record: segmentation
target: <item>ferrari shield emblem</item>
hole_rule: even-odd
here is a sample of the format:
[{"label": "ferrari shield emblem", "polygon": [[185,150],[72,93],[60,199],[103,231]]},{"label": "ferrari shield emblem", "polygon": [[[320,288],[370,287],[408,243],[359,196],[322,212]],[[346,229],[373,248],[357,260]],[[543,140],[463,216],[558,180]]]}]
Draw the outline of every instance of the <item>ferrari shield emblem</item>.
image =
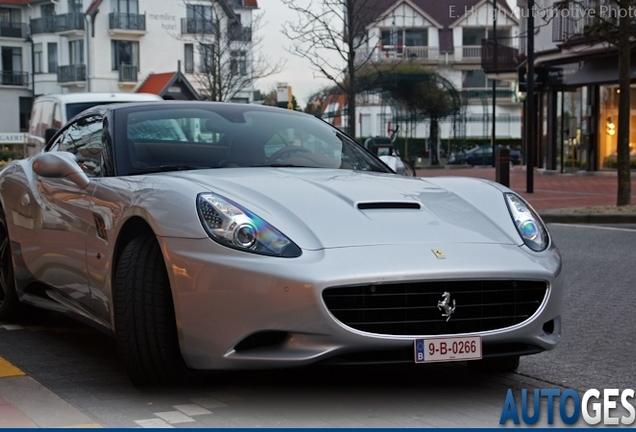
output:
[{"label": "ferrari shield emblem", "polygon": [[433,252],[438,259],[445,259],[446,257],[444,253],[441,249],[432,249]]}]

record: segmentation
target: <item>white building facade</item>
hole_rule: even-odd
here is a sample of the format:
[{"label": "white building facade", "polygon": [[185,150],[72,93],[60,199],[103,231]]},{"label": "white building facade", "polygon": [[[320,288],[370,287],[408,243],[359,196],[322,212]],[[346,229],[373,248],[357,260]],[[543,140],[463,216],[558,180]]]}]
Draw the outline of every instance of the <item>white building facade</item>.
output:
[{"label": "white building facade", "polygon": [[[491,38],[493,33],[493,2],[489,0],[467,0],[448,3],[425,0],[377,0],[378,9],[383,11],[367,25],[367,55],[373,63],[400,62],[414,62],[434,71],[453,85],[460,94],[463,108],[461,113],[453,119],[447,118],[440,123],[442,139],[458,137],[477,139],[489,139],[492,131],[492,78],[496,79],[496,100],[495,109],[496,139],[521,139],[521,103],[515,100],[513,85],[517,73],[502,74],[490,75],[482,67],[482,40]],[[357,103],[357,137],[387,136],[395,126],[391,107],[377,94],[361,95]],[[513,44],[518,42],[519,23],[505,1],[497,1],[496,39],[507,38]],[[402,126],[400,137],[427,138],[429,131],[428,122],[421,122],[406,130]]]},{"label": "white building facade", "polygon": [[[231,31],[242,48],[251,40],[252,13],[257,7],[256,0],[5,0],[0,2],[0,45],[2,53],[0,96],[0,110],[8,115],[0,116],[0,132],[16,132],[26,130],[31,102],[34,96],[53,93],[98,92],[135,92],[150,75],[177,71],[179,66],[193,88],[200,90],[196,78],[209,64],[209,58],[206,54],[214,43],[214,23],[217,17],[223,32]],[[241,48],[232,54],[237,73],[249,74],[250,49]],[[253,102],[254,88],[249,86],[243,88],[232,98],[236,101]]]}]

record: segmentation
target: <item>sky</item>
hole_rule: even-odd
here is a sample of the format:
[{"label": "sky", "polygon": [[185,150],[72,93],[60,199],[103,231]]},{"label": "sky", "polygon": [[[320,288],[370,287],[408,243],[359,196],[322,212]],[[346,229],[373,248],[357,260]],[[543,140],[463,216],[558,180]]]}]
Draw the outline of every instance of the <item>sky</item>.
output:
[{"label": "sky", "polygon": [[293,20],[298,16],[279,0],[258,0],[259,9],[257,13],[262,14],[261,27],[258,32],[263,39],[258,48],[274,63],[281,58],[287,59],[285,69],[280,73],[256,81],[255,88],[264,92],[268,92],[276,88],[276,82],[287,82],[292,88],[293,93],[302,109],[306,106],[308,97],[313,93],[329,85],[331,82],[312,70],[308,61],[287,52],[284,47],[291,47],[291,42],[281,31],[285,22]]}]

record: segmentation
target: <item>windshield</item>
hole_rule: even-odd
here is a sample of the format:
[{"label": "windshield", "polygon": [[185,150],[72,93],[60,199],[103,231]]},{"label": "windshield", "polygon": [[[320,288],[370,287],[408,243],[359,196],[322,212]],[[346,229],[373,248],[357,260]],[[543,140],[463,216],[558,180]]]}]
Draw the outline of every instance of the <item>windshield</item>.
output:
[{"label": "windshield", "polygon": [[240,104],[205,103],[198,102],[189,104],[170,105],[138,107],[127,110],[123,127],[118,128],[117,135],[120,140],[117,145],[119,156],[119,173],[124,175],[176,170],[210,168],[259,167],[305,167],[388,172],[387,167],[358,144],[335,128],[312,116],[282,109]]}]

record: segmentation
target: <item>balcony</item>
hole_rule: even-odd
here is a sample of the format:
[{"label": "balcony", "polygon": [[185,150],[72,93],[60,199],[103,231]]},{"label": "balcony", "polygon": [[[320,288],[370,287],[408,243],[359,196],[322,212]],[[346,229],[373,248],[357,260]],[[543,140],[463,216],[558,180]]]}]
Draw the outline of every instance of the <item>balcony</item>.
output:
[{"label": "balcony", "polygon": [[[588,0],[581,3],[573,2],[572,4],[565,2],[552,21],[552,42],[571,45],[585,43],[592,43],[617,37],[618,27],[618,17],[622,15],[618,5],[613,2],[607,3],[596,0]],[[629,17],[631,30],[636,26],[636,16],[630,5]]]},{"label": "balcony", "polygon": [[85,85],[86,79],[86,65],[82,64],[73,65],[59,66],[57,73],[57,81],[59,84],[68,86],[75,85],[81,86]]},{"label": "balcony", "polygon": [[57,29],[57,16],[51,15],[52,16],[47,16],[36,18],[30,20],[31,33],[33,34],[56,33]]},{"label": "balcony", "polygon": [[394,46],[390,45],[380,45],[376,47],[374,56],[376,61],[381,61],[387,59],[400,59],[404,58],[424,63],[437,63],[439,60],[439,47],[419,46],[408,46],[398,45]]},{"label": "balcony", "polygon": [[27,87],[29,84],[29,76],[28,72],[10,71],[1,71],[1,84],[8,86],[16,86]]},{"label": "balcony", "polygon": [[520,47],[521,43],[525,47],[525,38],[513,37],[515,38],[505,37],[506,38],[486,39],[482,39],[481,54],[481,67],[487,73],[516,72],[518,66],[521,60],[521,53],[526,50]]},{"label": "balcony", "polygon": [[481,63],[482,51],[482,45],[469,45],[467,46],[456,46],[454,49],[455,61],[465,63]]},{"label": "balcony", "polygon": [[196,18],[181,18],[181,34],[192,34],[190,35],[199,34],[214,34],[216,30],[216,27],[212,21],[204,19]]},{"label": "balcony", "polygon": [[146,18],[145,14],[138,14],[116,13],[114,12],[109,14],[109,29],[111,33],[118,33],[132,35],[130,34],[142,35],[146,33]]},{"label": "balcony", "polygon": [[118,81],[120,85],[131,85],[129,84],[135,85],[138,80],[138,69],[137,65],[130,65],[120,64],[118,72]]},{"label": "balcony", "polygon": [[5,21],[0,21],[0,37],[11,38],[24,39],[27,34],[27,26],[25,23]]},{"label": "balcony", "polygon": [[[478,101],[482,102],[485,100],[492,100],[492,88],[470,88],[468,89],[462,89],[461,92],[462,99],[467,102],[470,101]],[[514,94],[513,90],[508,88],[499,88],[495,90],[495,94],[496,100],[501,101],[512,101]]]},{"label": "balcony", "polygon": [[84,14],[80,13],[69,13],[57,15],[57,27],[56,32],[62,34],[77,34],[83,32],[85,29],[85,21]]},{"label": "balcony", "polygon": [[252,41],[252,31],[251,27],[247,27],[239,25],[233,25],[228,28],[228,36],[231,41],[250,42]]}]

